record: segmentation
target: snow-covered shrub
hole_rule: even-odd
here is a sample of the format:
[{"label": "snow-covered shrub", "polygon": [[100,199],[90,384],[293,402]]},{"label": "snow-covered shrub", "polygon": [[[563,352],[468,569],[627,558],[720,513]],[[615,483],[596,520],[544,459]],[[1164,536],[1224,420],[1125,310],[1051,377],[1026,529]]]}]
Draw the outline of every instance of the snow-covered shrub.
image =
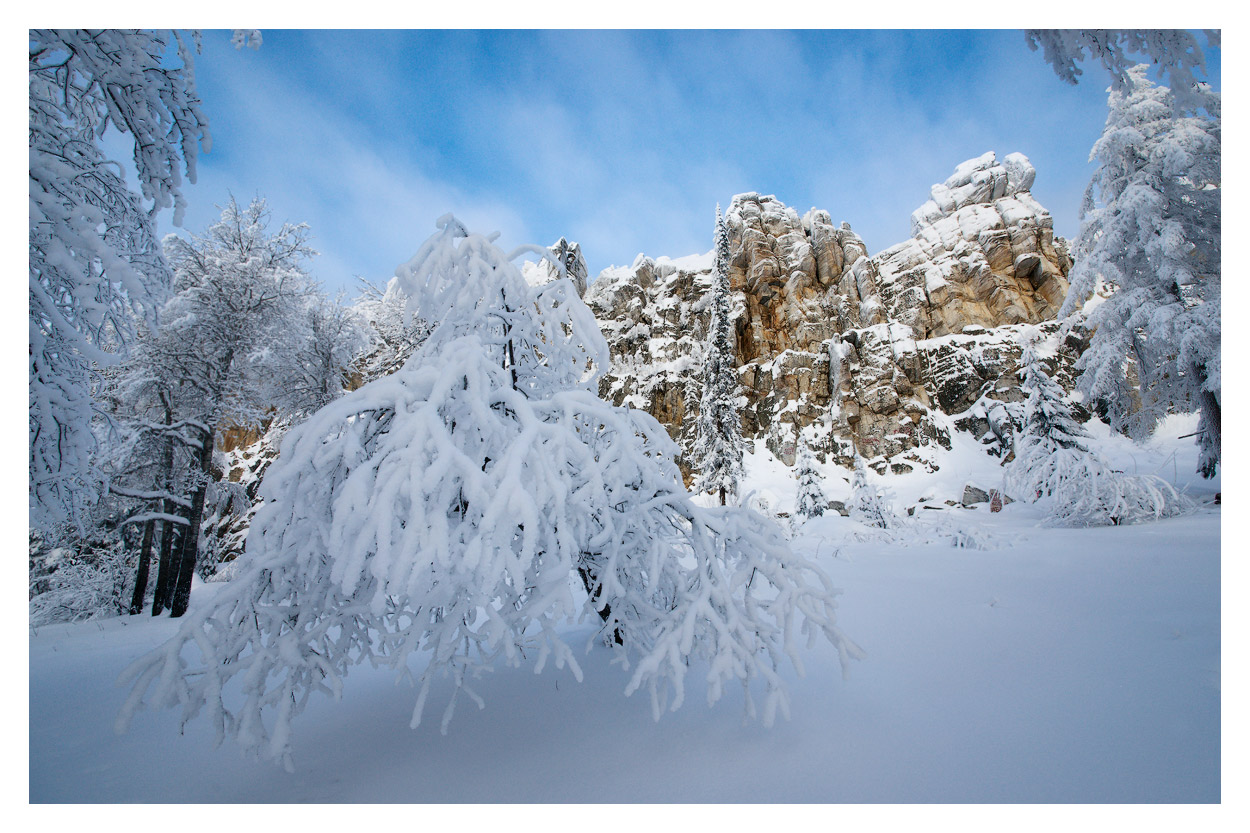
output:
[{"label": "snow-covered shrub", "polygon": [[87,544],[77,540],[78,546],[36,547],[31,559],[29,611],[29,624],[33,627],[60,622],[74,622],[122,615],[128,608],[134,576],[134,560],[119,534],[112,532],[103,539]]},{"label": "snow-covered shrub", "polygon": [[929,513],[939,515],[938,520],[923,529],[923,538],[924,542],[946,543],[955,548],[982,550],[996,549],[999,545],[996,536],[968,519],[961,518],[957,519],[952,511]]},{"label": "snow-covered shrub", "polygon": [[[676,446],[656,420],[644,412],[611,406],[593,393],[609,353],[592,315],[567,278],[532,288],[490,238],[468,233],[453,217],[443,217],[438,231],[396,275],[425,318],[441,322],[405,366],[331,403],[288,433],[261,486],[263,499],[248,536],[246,571],[201,609],[191,611],[176,637],[131,665],[122,678],[133,686],[118,722],[123,727],[146,700],[157,706],[182,705],[184,721],[203,711],[218,729],[257,753],[291,766],[291,722],[316,691],[338,695],[349,667],[367,658],[419,683],[411,726],[419,723],[433,677],[450,675],[456,690],[443,715],[445,730],[460,692],[480,703],[470,681],[496,662],[568,665],[578,679],[582,673],[559,628],[582,617],[601,622],[620,660],[633,671],[625,691],[648,690],[655,715],[682,704],[686,671],[703,661],[709,702],[719,699],[727,682],[743,685],[748,713],[755,714],[750,684],[762,683],[764,723],[789,707],[780,667],[787,658],[801,671],[796,642],[827,637],[845,662],[859,653],[836,626],[834,590],[819,567],[791,553],[779,526],[746,508],[698,508],[681,485]],[[242,691],[224,695],[232,680]]]},{"label": "snow-covered shrub", "polygon": [[1138,523],[1187,512],[1192,504],[1162,479],[1151,475],[1130,476],[1111,469],[1109,464],[1088,447],[1088,432],[1077,422],[1060,386],[1050,378],[1038,353],[1035,332],[1025,336],[1021,360],[1021,389],[1028,393],[1022,430],[1016,437],[1016,456],[1006,471],[1007,491],[1013,498],[1044,506],[1048,523],[1066,526],[1084,526]]}]

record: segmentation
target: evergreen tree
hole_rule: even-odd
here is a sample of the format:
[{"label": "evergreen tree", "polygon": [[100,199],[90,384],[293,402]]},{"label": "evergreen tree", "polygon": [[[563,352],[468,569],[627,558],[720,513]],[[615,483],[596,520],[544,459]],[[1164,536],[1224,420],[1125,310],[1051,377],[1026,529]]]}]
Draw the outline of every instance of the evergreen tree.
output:
[{"label": "evergreen tree", "polygon": [[857,450],[854,454],[854,469],[851,484],[851,494],[847,513],[854,519],[869,526],[886,529],[896,526],[899,520],[892,507],[889,494],[882,488],[869,482],[866,464]]},{"label": "evergreen tree", "polygon": [[1027,394],[1023,428],[1016,436],[1015,455],[1006,472],[1006,486],[1014,498],[1046,507],[1048,522],[1069,527],[1142,522],[1177,514],[1188,509],[1189,503],[1164,481],[1155,476],[1131,476],[1112,470],[1109,464],[1089,448],[1087,431],[1077,422],[1062,389],[1050,376],[1036,348],[1037,331],[1026,333],[1020,363],[1021,390]]},{"label": "evergreen tree", "polygon": [[[1061,386],[1051,378],[1037,350],[1039,335],[1034,328],[1024,333],[1019,373],[1021,391],[1028,396],[1024,410],[1022,443],[1027,447],[1039,449],[1042,454],[1049,454],[1061,449],[1084,449],[1088,434],[1078,422]],[[1017,446],[1017,459],[1022,450]]]},{"label": "evergreen tree", "polygon": [[[802,636],[824,635],[846,660],[860,653],[837,629],[830,580],[815,565],[791,553],[777,525],[744,508],[698,508],[681,485],[676,446],[659,423],[642,411],[612,407],[594,394],[609,353],[597,324],[567,278],[530,288],[513,262],[486,237],[469,233],[449,214],[413,259],[396,271],[406,293],[428,318],[440,322],[415,356],[396,371],[341,397],[289,432],[261,487],[264,498],[248,538],[242,574],[185,621],[175,638],[131,666],[123,676],[133,687],[119,720],[123,726],[150,695],[154,705],[182,705],[185,720],[201,712],[247,747],[290,765],[290,723],[315,691],[338,693],[350,665],[368,660],[406,674],[412,653],[428,651],[411,723],[418,725],[433,677],[449,674],[456,688],[442,720],[445,729],[460,692],[481,703],[471,682],[500,658],[513,666],[530,657],[581,673],[560,626],[583,615],[600,619],[612,649],[633,672],[625,691],[650,690],[654,716],[683,702],[685,673],[694,662],[705,662],[709,701],[718,699],[726,683],[740,682],[753,715],[752,683],[764,683],[764,723],[788,706],[780,664],[799,661],[794,649]],[[579,599],[572,590],[578,579],[587,592]]]},{"label": "evergreen tree", "polygon": [[[1114,91],[1121,92],[1133,86],[1132,70],[1137,61],[1135,56],[1146,55],[1152,60],[1158,73],[1177,94],[1175,102],[1179,108],[1187,108],[1202,100],[1201,86],[1194,76],[1195,70],[1206,73],[1205,55],[1196,38],[1187,30],[1122,30],[1112,29],[1090,30],[1055,30],[1026,30],[1026,42],[1031,50],[1042,49],[1044,58],[1059,77],[1069,84],[1076,85],[1083,72],[1079,66],[1087,57],[1100,64],[1107,73]],[[1219,47],[1221,38],[1219,30],[1203,30],[1208,47]]]},{"label": "evergreen tree", "polygon": [[[1167,413],[1196,410],[1200,412],[1199,472],[1212,478],[1219,464],[1221,441],[1221,213],[1221,158],[1220,95],[1200,86],[1189,95],[1206,111],[1179,115],[1172,91],[1149,83],[1144,65],[1127,70],[1129,83],[1123,91],[1112,91],[1106,128],[1090,155],[1100,166],[1087,191],[1070,290],[1060,314],[1067,315],[1080,306],[1102,280],[1113,288],[1111,296],[1090,311],[1087,324],[1094,330],[1089,350],[1078,360],[1078,387],[1091,402],[1103,405],[1113,427],[1144,440]],[[1134,387],[1130,377],[1130,359],[1140,384]],[[1133,400],[1140,390],[1140,408]]]},{"label": "evergreen tree", "polygon": [[721,505],[726,505],[728,498],[737,496],[742,473],[743,444],[741,433],[741,420],[737,408],[737,368],[728,274],[730,253],[727,229],[718,204],[715,237],[715,260],[710,291],[710,319],[705,347],[701,394],[693,455],[693,467],[696,472],[695,491],[717,494]]},{"label": "evergreen tree", "polygon": [[816,467],[816,459],[800,430],[798,438],[797,458],[795,468],[798,485],[795,514],[797,519],[806,520],[823,515],[828,505],[828,501],[821,486],[822,479]]}]

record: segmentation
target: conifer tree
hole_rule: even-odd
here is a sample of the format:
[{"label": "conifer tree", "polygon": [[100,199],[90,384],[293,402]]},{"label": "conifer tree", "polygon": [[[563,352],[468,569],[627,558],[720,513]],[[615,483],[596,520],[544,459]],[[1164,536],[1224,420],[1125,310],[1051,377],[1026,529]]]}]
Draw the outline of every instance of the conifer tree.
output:
[{"label": "conifer tree", "polygon": [[[1091,402],[1102,404],[1113,427],[1140,441],[1147,438],[1167,413],[1198,410],[1200,414],[1198,470],[1207,478],[1215,475],[1221,456],[1221,139],[1219,95],[1200,84],[1185,96],[1192,108],[1182,114],[1171,91],[1147,81],[1145,65],[1128,69],[1126,87],[1112,92],[1106,128],[1090,154],[1100,165],[1087,191],[1069,293],[1060,314],[1067,315],[1083,303],[1101,281],[1113,288],[1111,296],[1091,311],[1087,322],[1093,331],[1090,347],[1077,363],[1079,388]],[[1140,385],[1133,385],[1128,371],[1131,359]]]},{"label": "conifer tree", "polygon": [[857,450],[854,454],[854,470],[851,485],[851,495],[847,513],[853,518],[869,526],[885,529],[897,525],[898,518],[892,507],[889,495],[880,487],[869,482],[866,464]]},{"label": "conifer tree", "polygon": [[731,313],[728,272],[730,255],[727,229],[718,204],[715,237],[715,262],[710,291],[710,319],[705,347],[701,394],[693,455],[693,467],[696,472],[695,491],[717,494],[721,505],[726,505],[728,498],[737,497],[742,471],[743,448],[740,417],[737,408],[737,365]]},{"label": "conifer tree", "polygon": [[798,485],[795,514],[799,520],[806,520],[823,515],[829,503],[821,487],[821,477],[816,467],[816,459],[800,430],[798,440],[797,456],[795,468]]},{"label": "conifer tree", "polygon": [[1076,420],[1062,389],[1049,375],[1036,347],[1037,333],[1035,329],[1025,335],[1020,365],[1021,390],[1027,394],[1023,428],[1016,436],[1015,457],[1006,471],[1006,486],[1014,498],[1030,503],[1041,503],[1046,510],[1048,523],[1069,526],[1087,526],[1142,522],[1185,512],[1190,504],[1162,479],[1148,475],[1128,475],[1112,470],[1111,466],[1088,446],[1088,433]]}]

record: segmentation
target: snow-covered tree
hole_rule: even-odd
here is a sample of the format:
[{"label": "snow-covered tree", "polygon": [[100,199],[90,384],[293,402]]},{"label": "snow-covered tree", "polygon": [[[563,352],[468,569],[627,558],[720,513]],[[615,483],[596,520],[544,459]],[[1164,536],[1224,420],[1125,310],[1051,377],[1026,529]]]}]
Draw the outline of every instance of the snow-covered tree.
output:
[{"label": "snow-covered tree", "polygon": [[1009,494],[1028,503],[1041,503],[1046,508],[1048,521],[1057,525],[1084,526],[1137,523],[1182,513],[1190,504],[1160,477],[1128,475],[1112,470],[1109,464],[1088,446],[1088,433],[1076,420],[1062,388],[1051,378],[1038,352],[1036,331],[1025,335],[1020,365],[1021,390],[1027,394],[1023,429],[1016,435],[1014,460],[1008,465],[1005,481]]},{"label": "snow-covered tree", "polygon": [[[33,30],[29,30],[29,349],[30,523],[45,529],[69,523],[85,534],[84,515],[105,490],[93,424],[99,415],[94,394],[99,369],[115,362],[135,335],[136,322],[152,323],[169,283],[169,271],[153,232],[154,215],[169,207],[178,225],[184,212],[183,173],[194,183],[198,148],[210,146],[208,126],[195,91],[193,49],[185,34],[170,30]],[[106,158],[99,143],[105,134],[114,132],[132,137],[140,194],[129,191],[120,166]],[[238,42],[259,46],[258,33]]]},{"label": "snow-covered tree", "polygon": [[[156,612],[167,605],[176,617],[186,610],[192,575],[199,557],[200,533],[206,502],[212,506],[215,485],[210,473],[217,433],[220,428],[259,426],[271,407],[301,393],[298,385],[291,385],[291,354],[307,347],[306,307],[310,286],[303,262],[314,253],[306,246],[307,227],[285,224],[275,234],[268,234],[268,215],[264,200],[256,200],[243,210],[232,199],[205,234],[187,240],[171,235],[165,240],[165,253],[175,272],[173,295],[161,310],[161,326],[136,345],[130,370],[131,401],[141,401],[135,389],[148,388],[147,400],[160,403],[156,412],[137,410],[131,427],[136,431],[156,434],[191,455],[162,452],[165,462],[189,466],[187,472],[167,471],[146,493],[148,498],[168,501],[159,518],[167,530],[163,538]],[[172,535],[169,526],[183,527],[187,534]]]},{"label": "snow-covered tree", "polygon": [[1084,448],[1088,434],[1075,418],[1074,411],[1062,387],[1051,378],[1038,352],[1039,333],[1034,327],[1023,332],[1019,374],[1021,391],[1029,397],[1024,405],[1022,435],[1016,445],[1016,461],[1034,451],[1044,455],[1062,449]]},{"label": "snow-covered tree", "polygon": [[[1089,58],[1101,64],[1110,77],[1112,89],[1120,93],[1134,86],[1131,69],[1139,62],[1139,56],[1147,56],[1153,61],[1159,74],[1177,94],[1175,104],[1185,109],[1199,102],[1189,96],[1199,90],[1199,82],[1194,76],[1194,70],[1206,73],[1205,56],[1196,38],[1186,30],[1107,30],[1026,30],[1026,41],[1032,50],[1042,49],[1044,58],[1052,67],[1058,76],[1069,84],[1076,85],[1083,72],[1078,65]],[[1220,43],[1220,30],[1205,30],[1204,34],[1208,47],[1218,47]]]},{"label": "snow-covered tree", "polygon": [[816,457],[799,431],[795,473],[798,487],[797,491],[795,517],[801,520],[806,520],[823,515],[828,505],[821,483],[822,479],[816,465]]},{"label": "snow-covered tree", "polygon": [[[240,576],[185,620],[177,636],[124,672],[133,689],[118,719],[123,727],[146,698],[158,706],[182,705],[184,720],[204,711],[219,730],[253,750],[291,765],[291,722],[317,690],[337,695],[349,666],[367,659],[411,678],[410,660],[420,668],[412,726],[420,721],[432,678],[448,674],[459,692],[480,703],[470,681],[495,662],[568,665],[577,679],[582,675],[560,625],[583,615],[602,622],[612,649],[633,671],[625,692],[648,689],[656,715],[683,702],[685,673],[704,661],[709,702],[718,699],[726,683],[740,682],[752,714],[751,682],[763,683],[765,723],[789,708],[780,668],[787,656],[800,669],[797,640],[824,635],[847,660],[859,651],[838,631],[829,579],[814,565],[792,554],[776,524],[742,508],[698,508],[681,485],[676,446],[658,422],[641,411],[612,407],[594,394],[609,353],[594,319],[567,279],[529,288],[509,256],[447,215],[434,235],[396,275],[426,318],[440,322],[418,353],[401,368],[338,399],[289,432],[261,487],[265,500],[252,527]],[[457,700],[453,695],[444,715],[444,730]]]},{"label": "snow-covered tree", "polygon": [[855,451],[850,500],[847,507],[850,517],[866,525],[883,529],[887,529],[898,525],[899,519],[893,508],[891,498],[884,488],[869,482],[866,465],[859,453]]},{"label": "snow-covered tree", "polygon": [[269,398],[294,415],[309,415],[345,393],[370,347],[368,324],[355,308],[346,305],[342,293],[332,299],[317,289],[305,294],[294,319],[301,325],[290,337],[277,343],[283,355],[276,357],[276,372],[282,389]]},{"label": "snow-covered tree", "polygon": [[710,319],[705,346],[701,393],[692,458],[692,468],[696,473],[694,488],[700,492],[718,494],[721,505],[726,505],[727,498],[737,496],[742,473],[743,448],[740,417],[737,406],[737,373],[736,352],[731,315],[731,298],[728,274],[729,264],[728,232],[718,204],[715,237],[715,264],[710,291]]},{"label": "snow-covered tree", "polygon": [[42,542],[32,541],[28,620],[31,627],[62,622],[72,622],[117,616],[124,613],[131,601],[134,572],[134,545],[125,540],[127,529],[120,527],[107,528],[98,524],[93,526],[89,538],[72,540],[73,546],[43,546]]},{"label": "snow-covered tree", "polygon": [[[1174,411],[1200,411],[1200,472],[1213,477],[1220,459],[1221,335],[1220,315],[1221,213],[1221,142],[1219,93],[1196,89],[1190,97],[1201,102],[1205,114],[1176,115],[1171,91],[1148,82],[1144,65],[1128,70],[1129,86],[1110,95],[1110,112],[1104,132],[1090,155],[1100,166],[1087,191],[1069,294],[1060,313],[1065,316],[1080,306],[1102,280],[1114,290],[1089,313],[1087,323],[1093,330],[1090,349],[1078,360],[1078,386],[1092,403],[1101,403],[1114,427],[1139,440],[1149,435],[1163,416]],[[1130,378],[1130,360],[1138,385]]]},{"label": "snow-covered tree", "polygon": [[371,346],[359,364],[363,381],[371,381],[394,372],[411,356],[428,336],[431,330],[430,324],[411,311],[397,279],[392,278],[383,288],[360,278],[360,294],[353,307],[367,323]]}]

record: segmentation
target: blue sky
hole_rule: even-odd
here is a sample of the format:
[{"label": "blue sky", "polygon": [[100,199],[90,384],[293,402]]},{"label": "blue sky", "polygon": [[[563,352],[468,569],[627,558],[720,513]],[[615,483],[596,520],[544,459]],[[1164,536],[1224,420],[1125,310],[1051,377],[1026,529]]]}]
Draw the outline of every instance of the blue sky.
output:
[{"label": "blue sky", "polygon": [[[1022,31],[547,31],[265,31],[261,49],[234,51],[227,32],[207,31],[197,66],[198,87],[214,133],[212,151],[201,156],[184,228],[200,232],[232,193],[241,203],[257,195],[267,198],[275,221],[308,222],[319,257],[312,270],[329,288],[353,288],[355,275],[384,282],[433,230],[434,219],[451,210],[475,231],[501,231],[504,248],[565,238],[581,243],[593,276],[610,264],[628,265],[638,253],[678,256],[711,250],[715,207],[746,191],[768,192],[802,213],[814,206],[850,223],[874,253],[909,236],[909,215],[960,162],[988,151],[1025,153],[1039,170],[1033,193],[1053,214],[1058,234],[1075,236],[1081,194],[1092,173],[1087,156],[1106,119],[1106,77],[1094,66],[1076,88],[1059,81],[1039,54],[1028,49]],[[1219,50],[1208,51],[1209,79],[1219,88]]]}]

